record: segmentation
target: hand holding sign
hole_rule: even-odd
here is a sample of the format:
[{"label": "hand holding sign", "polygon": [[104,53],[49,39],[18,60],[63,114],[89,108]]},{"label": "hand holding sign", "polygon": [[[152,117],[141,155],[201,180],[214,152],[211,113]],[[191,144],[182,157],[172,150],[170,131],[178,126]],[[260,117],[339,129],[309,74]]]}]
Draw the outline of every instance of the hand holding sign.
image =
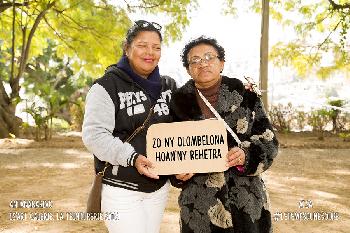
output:
[{"label": "hand holding sign", "polygon": [[144,175],[151,178],[155,179],[159,179],[159,176],[156,175],[151,172],[150,170],[153,166],[151,162],[144,156],[140,154],[137,158],[135,164],[135,166],[138,171],[141,175]]},{"label": "hand holding sign", "polygon": [[153,174],[163,175],[189,173],[197,173],[220,172],[224,171],[228,169],[226,165],[227,161],[227,135],[225,127],[222,121],[214,119],[207,119],[209,120],[154,124],[148,129],[147,136],[147,158],[151,161],[154,166]]},{"label": "hand holding sign", "polygon": [[245,153],[241,148],[237,147],[232,147],[228,153],[227,157],[227,166],[229,167],[236,166],[240,166],[244,165],[245,161]]},{"label": "hand holding sign", "polygon": [[193,173],[181,173],[183,174],[179,174],[175,175],[176,179],[183,181],[186,181],[190,179],[195,174]]}]

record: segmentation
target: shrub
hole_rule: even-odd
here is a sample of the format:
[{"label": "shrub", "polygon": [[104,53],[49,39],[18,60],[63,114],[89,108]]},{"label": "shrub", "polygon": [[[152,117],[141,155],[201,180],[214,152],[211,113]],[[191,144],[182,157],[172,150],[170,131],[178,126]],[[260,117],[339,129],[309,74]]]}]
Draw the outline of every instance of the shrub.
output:
[{"label": "shrub", "polygon": [[340,133],[338,136],[344,140],[342,141],[346,141],[346,142],[350,141],[350,133]]},{"label": "shrub", "polygon": [[[331,109],[327,111],[327,113],[331,120],[332,121],[333,127],[332,131],[335,133],[337,133],[339,130],[338,119],[341,111],[339,109],[331,108]],[[338,99],[334,100],[330,100],[329,99],[328,104],[335,107],[339,107],[340,108],[344,106],[346,102],[344,102],[346,101],[341,99]]]},{"label": "shrub", "polygon": [[74,104],[71,104],[70,108],[70,112],[72,119],[71,125],[71,129],[77,131],[81,131],[84,117],[84,107],[85,103],[82,99],[78,99]]},{"label": "shrub", "polygon": [[49,126],[48,128],[50,116],[49,117],[47,108],[41,106],[37,106],[34,101],[32,104],[32,105],[24,110],[26,112],[32,116],[34,120],[36,126],[35,129],[35,139],[36,141],[40,141],[42,138],[41,136],[43,130],[44,132],[44,139],[47,140],[49,139]]},{"label": "shrub", "polygon": [[299,131],[303,131],[307,125],[308,124],[308,120],[310,116],[308,115],[311,115],[303,111],[298,110],[298,111],[295,112],[295,117],[296,125]]},{"label": "shrub", "polygon": [[286,106],[281,105],[283,104],[279,104],[276,106],[272,106],[268,114],[270,119],[271,123],[276,130],[280,132],[289,132],[291,131],[293,118],[294,111],[293,107],[291,103],[287,103],[289,104]]},{"label": "shrub", "polygon": [[328,112],[326,109],[322,109],[320,110],[316,110],[312,111],[309,119],[309,123],[312,127],[313,131],[314,131],[320,134],[319,137],[320,141],[324,139],[325,128],[328,122],[329,122],[329,117]]}]

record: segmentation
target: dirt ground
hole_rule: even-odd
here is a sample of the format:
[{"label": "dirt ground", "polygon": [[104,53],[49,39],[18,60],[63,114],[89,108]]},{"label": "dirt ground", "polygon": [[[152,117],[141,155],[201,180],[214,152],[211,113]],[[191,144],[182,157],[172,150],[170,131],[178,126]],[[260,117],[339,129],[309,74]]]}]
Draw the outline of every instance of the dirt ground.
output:
[{"label": "dirt ground", "polygon": [[[84,212],[87,195],[93,176],[93,162],[92,157],[84,147],[78,135],[56,137],[48,142],[35,142],[24,139],[5,139],[0,141],[0,232],[50,232],[107,232],[102,221],[75,221],[69,218],[73,212]],[[312,134],[296,134],[278,135],[281,145],[280,152],[273,165],[263,176],[270,195],[273,220],[274,232],[350,232],[350,143],[334,137],[327,137],[324,141],[320,141]],[[161,233],[171,233],[179,232],[177,198],[179,190],[172,188],[161,228]],[[45,209],[33,209],[13,208],[14,200],[50,200],[53,208]],[[297,218],[303,213],[312,214],[314,220]],[[46,218],[52,216],[52,220],[34,220],[34,217],[43,216],[46,211]],[[62,220],[57,220],[56,212],[64,213]],[[24,211],[26,220],[21,220]],[[320,219],[326,217],[331,219]]]}]

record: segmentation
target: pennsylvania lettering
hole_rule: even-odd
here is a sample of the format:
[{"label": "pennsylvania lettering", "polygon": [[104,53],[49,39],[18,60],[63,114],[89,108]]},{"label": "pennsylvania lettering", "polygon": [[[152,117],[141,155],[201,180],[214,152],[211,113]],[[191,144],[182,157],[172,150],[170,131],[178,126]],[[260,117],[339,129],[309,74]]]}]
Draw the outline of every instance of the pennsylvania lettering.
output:
[{"label": "pennsylvania lettering", "polygon": [[211,145],[215,145],[224,144],[224,139],[222,135],[197,135],[195,136],[179,137],[177,138],[178,146],[184,146],[182,147],[191,146],[198,146]]}]

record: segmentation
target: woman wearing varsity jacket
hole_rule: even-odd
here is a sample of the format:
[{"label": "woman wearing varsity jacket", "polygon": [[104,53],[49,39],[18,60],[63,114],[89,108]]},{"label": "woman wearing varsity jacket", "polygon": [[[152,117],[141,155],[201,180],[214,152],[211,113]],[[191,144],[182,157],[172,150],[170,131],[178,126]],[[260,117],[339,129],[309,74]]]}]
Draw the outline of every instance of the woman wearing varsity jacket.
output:
[{"label": "woman wearing varsity jacket", "polygon": [[[138,20],[127,32],[123,55],[117,64],[108,67],[103,77],[96,80],[87,94],[82,135],[84,144],[94,156],[96,173],[102,171],[108,161],[108,165],[103,178],[101,212],[115,212],[119,217],[113,221],[105,221],[109,232],[152,233],[159,232],[160,225],[167,199],[169,184],[166,177],[154,175],[147,169],[152,166],[146,156],[146,135],[147,129],[152,123],[171,122],[172,118],[169,114],[169,104],[172,92],[176,89],[175,81],[168,77],[164,77],[159,74],[158,64],[161,54],[161,45],[162,37],[160,32],[161,28],[157,23]],[[134,130],[144,124],[145,128],[136,133]],[[125,142],[134,132],[136,134],[131,141]]]}]

